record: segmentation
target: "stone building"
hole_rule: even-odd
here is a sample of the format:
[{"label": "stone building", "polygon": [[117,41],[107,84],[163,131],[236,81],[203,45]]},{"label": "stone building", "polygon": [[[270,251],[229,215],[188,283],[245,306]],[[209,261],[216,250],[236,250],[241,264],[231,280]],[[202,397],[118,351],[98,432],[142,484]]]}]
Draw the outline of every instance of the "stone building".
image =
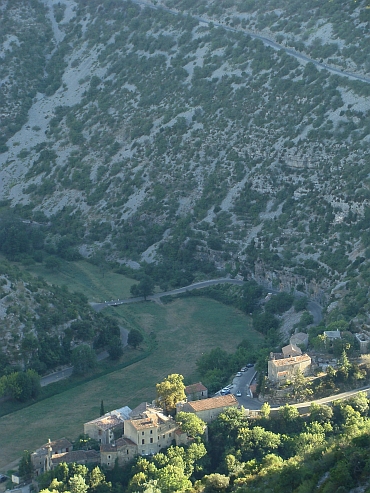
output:
[{"label": "stone building", "polygon": [[239,406],[238,402],[234,395],[229,394],[222,396],[216,397],[195,401],[185,402],[181,402],[176,405],[177,412],[187,412],[196,414],[198,417],[207,423],[217,418],[218,415],[226,409]]},{"label": "stone building", "polygon": [[188,401],[192,401],[209,398],[208,397],[208,389],[200,382],[185,387],[185,394]]},{"label": "stone building", "polygon": [[164,415],[163,410],[144,403],[132,411],[130,418],[124,421],[124,437],[127,438],[137,445],[139,455],[152,455],[158,452],[160,449],[169,447],[175,441],[176,437],[175,433],[178,428],[177,424],[171,416]]},{"label": "stone building", "polygon": [[300,370],[305,376],[309,373],[311,365],[311,358],[307,354],[303,354],[291,357],[285,358],[284,357],[278,358],[276,357],[276,353],[271,353],[271,358],[268,362],[268,379],[273,383],[277,384],[282,383],[293,378],[295,373]]},{"label": "stone building", "polygon": [[355,336],[359,344],[361,354],[365,354],[369,353],[370,343],[370,337],[368,333],[362,332],[360,333],[356,333]]},{"label": "stone building", "polygon": [[102,444],[108,444],[113,442],[117,438],[123,435],[123,430],[124,420],[129,417],[131,410],[128,406],[112,411],[98,418],[84,424],[84,434],[88,435],[91,438]]},{"label": "stone building", "polygon": [[72,450],[74,451],[66,452],[62,453],[53,455],[51,459],[52,463],[52,468],[53,468],[63,462],[70,463],[74,463],[86,465],[86,464],[93,465],[100,464],[100,455],[98,451],[94,450]]},{"label": "stone building", "polygon": [[119,466],[123,466],[135,458],[138,454],[138,448],[136,443],[129,439],[124,437],[121,437],[111,444],[105,444],[100,446],[101,465],[109,468],[113,468],[117,459]]},{"label": "stone building", "polygon": [[41,474],[52,469],[53,465],[52,459],[60,454],[67,453],[73,450],[73,445],[70,441],[65,438],[63,438],[53,441],[49,441],[41,447],[31,454],[31,460],[36,476]]},{"label": "stone building", "polygon": [[282,348],[282,353],[284,358],[289,358],[302,355],[302,352],[300,348],[294,344],[290,343],[290,344]]}]

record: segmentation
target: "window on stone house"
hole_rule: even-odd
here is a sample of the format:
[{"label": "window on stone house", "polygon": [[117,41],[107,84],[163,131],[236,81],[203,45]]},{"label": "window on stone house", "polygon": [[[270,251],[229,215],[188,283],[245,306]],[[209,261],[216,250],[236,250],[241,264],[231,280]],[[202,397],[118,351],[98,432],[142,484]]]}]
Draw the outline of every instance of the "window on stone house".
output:
[{"label": "window on stone house", "polygon": [[144,435],[144,431],[142,431],[142,435]]},{"label": "window on stone house", "polygon": [[127,448],[127,454],[129,454],[129,450]]},{"label": "window on stone house", "polygon": [[142,439],[142,444],[145,444],[145,439]]},{"label": "window on stone house", "polygon": [[150,443],[153,443],[153,438],[151,436],[150,441]]},{"label": "window on stone house", "polygon": [[170,438],[172,435],[170,431],[169,436]]},{"label": "window on stone house", "polygon": [[153,430],[150,430],[150,434],[153,434]]},{"label": "window on stone house", "polygon": [[165,439],[165,434],[163,434],[163,439]]}]

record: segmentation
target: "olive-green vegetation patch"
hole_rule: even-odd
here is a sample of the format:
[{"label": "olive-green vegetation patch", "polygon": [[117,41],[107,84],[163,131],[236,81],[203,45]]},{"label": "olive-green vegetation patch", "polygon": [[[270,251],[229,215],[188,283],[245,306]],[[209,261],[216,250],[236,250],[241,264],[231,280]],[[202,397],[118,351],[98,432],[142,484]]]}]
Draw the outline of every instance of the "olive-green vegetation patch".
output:
[{"label": "olive-green vegetation patch", "polygon": [[144,400],[151,401],[155,396],[155,384],[171,373],[182,373],[188,383],[196,378],[195,371],[197,359],[202,353],[218,346],[228,351],[233,351],[241,340],[248,339],[256,346],[261,344],[263,337],[251,328],[250,320],[246,316],[236,309],[206,298],[190,298],[177,300],[167,305],[160,305],[149,302],[124,306],[116,308],[117,313],[137,327],[141,327],[148,337],[156,336],[157,348],[147,358],[131,366],[106,375],[37,403],[29,407],[0,418],[0,469],[21,455],[24,449],[33,450],[47,441],[65,436],[74,440],[83,430],[83,423],[99,416],[100,403],[103,398],[106,411],[127,405],[132,408]]},{"label": "olive-green vegetation patch", "polygon": [[89,301],[97,302],[114,299],[130,297],[130,288],[136,281],[123,276],[112,271],[107,266],[104,270],[88,262],[81,260],[82,261],[70,262],[61,260],[61,265],[58,270],[52,271],[43,265],[34,265],[28,269],[33,274],[43,277],[47,282],[61,286],[66,285],[70,291],[79,291],[85,294]]}]

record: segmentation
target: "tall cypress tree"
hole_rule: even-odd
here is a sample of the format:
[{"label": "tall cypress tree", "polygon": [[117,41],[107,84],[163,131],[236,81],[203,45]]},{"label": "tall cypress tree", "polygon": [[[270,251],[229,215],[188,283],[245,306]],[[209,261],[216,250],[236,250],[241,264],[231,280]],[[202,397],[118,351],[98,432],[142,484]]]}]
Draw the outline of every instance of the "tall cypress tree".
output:
[{"label": "tall cypress tree", "polygon": [[100,411],[100,416],[103,416],[105,413],[103,400],[101,400]]}]

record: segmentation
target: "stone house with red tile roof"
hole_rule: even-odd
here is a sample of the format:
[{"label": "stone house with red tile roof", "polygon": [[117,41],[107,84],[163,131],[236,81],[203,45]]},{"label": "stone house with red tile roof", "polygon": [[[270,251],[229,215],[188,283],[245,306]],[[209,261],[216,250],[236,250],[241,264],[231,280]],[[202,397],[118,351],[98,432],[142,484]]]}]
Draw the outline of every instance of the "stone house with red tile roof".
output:
[{"label": "stone house with red tile roof", "polygon": [[185,394],[188,401],[192,401],[209,398],[208,397],[208,389],[200,382],[193,384],[185,387]]},{"label": "stone house with red tile roof", "polygon": [[177,412],[188,412],[196,414],[199,418],[208,423],[216,419],[219,414],[225,410],[231,407],[237,407],[240,405],[234,395],[229,394],[227,395],[204,399],[196,401],[185,402],[181,402],[177,404]]}]

